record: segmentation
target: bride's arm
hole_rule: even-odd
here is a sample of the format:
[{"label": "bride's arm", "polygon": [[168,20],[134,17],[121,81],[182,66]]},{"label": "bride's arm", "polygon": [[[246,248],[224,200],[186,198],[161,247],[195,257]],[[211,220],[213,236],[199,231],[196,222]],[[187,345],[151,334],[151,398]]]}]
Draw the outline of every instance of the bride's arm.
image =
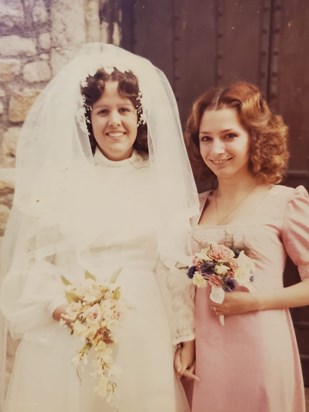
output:
[{"label": "bride's arm", "polygon": [[194,374],[195,358],[194,313],[194,302],[195,288],[186,276],[185,269],[169,269],[160,261],[157,267],[157,275],[159,284],[166,310],[171,330],[172,338],[173,342],[176,346],[174,364],[175,370],[178,375],[193,379],[198,379]]},{"label": "bride's arm", "polygon": [[166,310],[171,330],[173,344],[176,345],[183,342],[194,340],[195,336],[194,327],[194,302],[195,288],[186,276],[185,269],[179,269],[175,268],[171,269],[165,266],[163,262],[159,260],[156,271],[158,282]]},{"label": "bride's arm", "polygon": [[49,232],[45,238],[37,237],[29,244],[15,254],[8,272],[4,280],[1,291],[1,307],[5,315],[8,320],[11,332],[16,338],[20,337],[25,333],[30,330],[53,322],[52,314],[55,309],[61,305],[66,303],[63,287],[61,280],[61,269],[55,264],[53,256],[42,256],[37,252],[42,245],[55,240],[54,234]]}]

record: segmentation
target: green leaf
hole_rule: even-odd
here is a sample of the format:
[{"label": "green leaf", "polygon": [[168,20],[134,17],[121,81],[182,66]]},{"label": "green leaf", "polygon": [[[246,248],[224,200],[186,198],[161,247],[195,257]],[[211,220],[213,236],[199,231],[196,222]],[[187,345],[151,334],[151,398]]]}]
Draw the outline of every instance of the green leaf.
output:
[{"label": "green leaf", "polygon": [[64,285],[67,286],[73,284],[63,275],[61,275],[61,279]]},{"label": "green leaf", "polygon": [[86,270],[84,274],[84,278],[87,279],[93,279],[91,280],[96,281],[96,278],[93,274]]},{"label": "green leaf", "polygon": [[114,294],[114,299],[117,300],[119,300],[121,295],[121,292],[120,287],[117,287],[114,291],[113,296]]},{"label": "green leaf", "polygon": [[65,292],[66,300],[67,298],[68,303],[77,302],[80,300],[80,297],[73,292]]},{"label": "green leaf", "polygon": [[119,275],[123,268],[122,267],[113,272],[113,274],[111,276],[110,281],[111,283],[115,283]]}]

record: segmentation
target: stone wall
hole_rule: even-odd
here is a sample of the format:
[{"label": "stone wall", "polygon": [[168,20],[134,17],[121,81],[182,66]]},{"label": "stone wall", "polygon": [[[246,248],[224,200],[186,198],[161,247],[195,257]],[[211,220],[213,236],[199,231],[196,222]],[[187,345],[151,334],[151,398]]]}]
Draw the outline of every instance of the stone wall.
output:
[{"label": "stone wall", "polygon": [[120,34],[121,12],[116,0],[0,0],[0,239],[3,234],[13,197],[14,183],[15,149],[21,127],[31,105],[42,89],[59,70],[76,52],[85,42],[102,41],[116,44],[120,44]]}]

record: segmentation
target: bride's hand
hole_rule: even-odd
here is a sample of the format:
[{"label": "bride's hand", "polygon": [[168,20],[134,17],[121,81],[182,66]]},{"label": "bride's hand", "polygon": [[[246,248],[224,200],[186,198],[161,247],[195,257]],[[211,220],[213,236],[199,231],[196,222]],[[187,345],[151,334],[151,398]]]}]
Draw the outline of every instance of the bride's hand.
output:
[{"label": "bride's hand", "polygon": [[176,372],[178,376],[199,381],[199,378],[194,374],[195,368],[195,341],[190,341],[188,342],[183,342],[176,350],[174,360],[174,367]]},{"label": "bride's hand", "polygon": [[64,304],[59,306],[53,311],[52,315],[53,319],[57,321],[58,323],[61,319],[65,319],[63,317],[63,314],[64,316],[68,307],[68,305]]}]

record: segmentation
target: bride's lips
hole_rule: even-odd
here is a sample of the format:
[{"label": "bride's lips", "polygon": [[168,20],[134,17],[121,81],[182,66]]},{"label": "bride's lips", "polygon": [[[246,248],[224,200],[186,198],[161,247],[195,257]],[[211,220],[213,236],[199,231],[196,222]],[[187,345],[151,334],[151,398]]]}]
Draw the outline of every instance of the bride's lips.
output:
[{"label": "bride's lips", "polygon": [[116,132],[107,132],[105,133],[107,137],[111,138],[113,140],[118,140],[122,138],[126,133],[123,131],[116,131],[118,132],[114,131]]}]

